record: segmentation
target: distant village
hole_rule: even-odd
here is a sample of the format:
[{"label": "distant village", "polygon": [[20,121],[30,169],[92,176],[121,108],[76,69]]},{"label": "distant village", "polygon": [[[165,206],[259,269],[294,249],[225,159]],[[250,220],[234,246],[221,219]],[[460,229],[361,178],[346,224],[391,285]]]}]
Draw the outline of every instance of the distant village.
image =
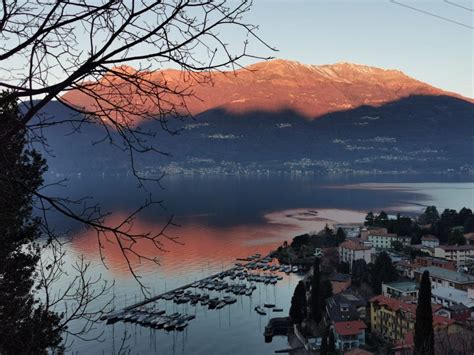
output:
[{"label": "distant village", "polygon": [[[349,354],[353,355],[376,354],[474,354],[474,217],[470,209],[464,208],[459,211],[447,209],[440,214],[434,206],[429,206],[417,219],[401,216],[388,216],[384,211],[378,214],[368,213],[364,224],[337,224],[313,235],[307,234],[295,237],[291,243],[286,242],[273,254],[283,263],[305,266],[307,272],[294,291],[290,312],[290,318],[293,324],[293,335],[289,337],[291,346],[302,354]],[[429,345],[420,343],[432,339],[431,351]],[[420,353],[420,345],[426,347]]]}]

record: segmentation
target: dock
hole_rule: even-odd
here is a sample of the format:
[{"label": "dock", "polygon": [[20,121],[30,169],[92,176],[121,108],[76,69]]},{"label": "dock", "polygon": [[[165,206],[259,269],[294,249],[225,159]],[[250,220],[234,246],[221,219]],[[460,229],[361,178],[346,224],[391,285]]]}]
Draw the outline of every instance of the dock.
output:
[{"label": "dock", "polygon": [[[182,330],[188,325],[188,321],[196,317],[192,314],[181,314],[177,312],[170,315],[165,314],[165,310],[159,310],[154,307],[147,307],[148,304],[161,300],[182,304],[189,303],[194,306],[208,306],[208,309],[220,309],[238,301],[231,294],[238,296],[251,296],[256,288],[256,283],[263,283],[267,285],[274,285],[283,278],[278,272],[283,273],[300,272],[298,266],[280,265],[272,263],[273,259],[270,255],[262,257],[259,253],[246,258],[246,263],[238,263],[234,266],[198,280],[193,281],[176,288],[166,291],[103,316],[101,320],[106,320],[109,325],[119,321],[137,323],[143,326],[158,328],[162,327],[166,330]],[[227,293],[226,297],[222,293]]]}]

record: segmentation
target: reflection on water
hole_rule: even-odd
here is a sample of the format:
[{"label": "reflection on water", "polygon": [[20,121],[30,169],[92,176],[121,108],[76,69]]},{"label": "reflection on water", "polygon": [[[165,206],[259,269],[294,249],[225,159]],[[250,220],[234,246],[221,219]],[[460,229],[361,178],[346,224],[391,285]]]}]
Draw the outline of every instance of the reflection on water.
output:
[{"label": "reflection on water", "polygon": [[[155,195],[163,197],[167,210],[152,207],[137,217],[133,225],[134,233],[161,230],[166,215],[172,212],[179,227],[172,227],[166,232],[179,240],[179,244],[163,239],[164,252],[160,252],[145,241],[135,244],[136,251],[145,255],[158,257],[160,266],[131,258],[133,265],[154,294],[160,293],[226,269],[235,262],[235,258],[258,253],[265,254],[299,234],[322,229],[326,223],[343,222],[362,222],[367,211],[384,209],[390,212],[405,208],[411,212],[419,212],[428,204],[457,208],[461,204],[473,208],[472,184],[397,184],[343,185],[306,179],[176,179],[165,183],[166,190],[154,190]],[[276,337],[271,344],[264,343],[263,330],[272,313],[262,317],[256,314],[252,308],[257,304],[268,302],[275,303],[284,309],[283,315],[287,315],[292,293],[298,280],[298,275],[290,275],[273,287],[261,285],[252,298],[242,297],[234,304],[220,310],[208,311],[205,307],[158,302],[158,307],[174,312],[195,313],[197,318],[181,333],[158,331],[127,323],[117,323],[112,326],[100,326],[96,332],[104,332],[104,343],[89,343],[76,340],[72,350],[97,354],[118,352],[123,337],[127,338],[126,344],[133,354],[153,353],[168,354],[269,354],[287,347],[286,338]],[[137,283],[132,277],[120,251],[110,238],[103,250],[107,269],[101,264],[96,234],[76,228],[74,237],[68,247],[71,258],[83,254],[93,261],[93,270],[108,279],[116,279],[114,306],[124,307],[142,299]],[[74,195],[94,195],[102,205],[114,212],[108,221],[115,224],[137,206],[148,192],[135,189],[130,182],[114,179],[105,181],[75,181]],[[66,227],[65,221],[57,219],[57,225]]]}]

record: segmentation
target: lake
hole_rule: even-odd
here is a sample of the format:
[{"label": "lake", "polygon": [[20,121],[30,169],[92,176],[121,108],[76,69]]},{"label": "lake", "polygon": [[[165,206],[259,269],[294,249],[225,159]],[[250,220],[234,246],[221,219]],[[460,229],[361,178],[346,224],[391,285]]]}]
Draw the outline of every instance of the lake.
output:
[{"label": "lake", "polygon": [[[148,189],[138,188],[135,180],[128,178],[92,178],[72,179],[67,188],[52,187],[49,192],[76,197],[91,196],[107,210],[113,212],[106,222],[116,224],[145,200],[151,191],[155,199],[163,200],[162,205],[150,207],[138,215],[131,227],[134,232],[158,231],[162,228],[168,216],[172,215],[176,225],[165,230],[168,237],[177,238],[177,243],[162,237],[164,251],[157,250],[145,242],[139,242],[135,247],[138,252],[159,259],[159,265],[134,260],[133,265],[152,294],[157,294],[221,271],[233,265],[238,257],[244,257],[258,252],[264,255],[299,234],[316,231],[335,222],[362,222],[367,211],[385,211],[393,214],[399,212],[410,215],[417,215],[428,205],[437,205],[439,209],[469,207],[474,210],[474,183],[465,181],[435,182],[423,182],[423,177],[407,180],[391,178],[390,182],[371,178],[347,179],[288,177],[257,178],[237,177],[168,177],[162,181],[163,188],[148,185]],[[271,343],[264,343],[263,330],[271,316],[287,316],[292,293],[299,279],[297,274],[283,275],[283,279],[275,285],[260,285],[251,297],[239,296],[236,303],[217,310],[209,310],[204,306],[158,301],[155,306],[170,313],[177,311],[197,315],[183,332],[169,332],[154,330],[129,323],[118,322],[113,325],[98,324],[90,335],[101,335],[102,342],[89,342],[76,339],[69,350],[80,353],[97,354],[123,353],[140,354],[151,353],[172,354],[272,354],[275,350],[288,348],[287,338],[275,337]],[[105,266],[101,263],[96,233],[85,230],[57,215],[51,215],[50,220],[60,229],[70,229],[73,238],[65,246],[71,261],[82,255],[92,262],[91,273],[116,282],[110,295],[96,304],[97,307],[114,295],[113,307],[120,308],[143,299],[138,283],[131,275],[120,251],[113,243],[104,243]],[[269,312],[263,317],[254,312],[255,305],[271,302],[285,310],[280,314]],[[66,280],[61,280],[56,287],[64,287]]]}]

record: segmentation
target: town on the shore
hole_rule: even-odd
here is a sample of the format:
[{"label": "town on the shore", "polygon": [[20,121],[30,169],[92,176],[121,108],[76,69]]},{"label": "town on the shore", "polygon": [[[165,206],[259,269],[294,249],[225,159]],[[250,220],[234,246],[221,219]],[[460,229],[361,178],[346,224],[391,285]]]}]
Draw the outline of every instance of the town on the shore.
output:
[{"label": "town on the shore", "polygon": [[[415,218],[398,215],[390,216],[383,211],[378,214],[369,212],[363,224],[335,224],[332,229],[328,226],[317,234],[306,234],[295,237],[290,243],[285,242],[272,254],[282,263],[303,266],[307,272],[295,288],[288,317],[290,352],[296,354],[349,354],[353,355],[378,354],[474,354],[474,215],[468,207],[460,210],[446,209],[440,214],[435,206],[428,206],[422,215]],[[271,319],[266,329],[267,336],[273,334],[273,326],[283,323],[282,319]]]}]

